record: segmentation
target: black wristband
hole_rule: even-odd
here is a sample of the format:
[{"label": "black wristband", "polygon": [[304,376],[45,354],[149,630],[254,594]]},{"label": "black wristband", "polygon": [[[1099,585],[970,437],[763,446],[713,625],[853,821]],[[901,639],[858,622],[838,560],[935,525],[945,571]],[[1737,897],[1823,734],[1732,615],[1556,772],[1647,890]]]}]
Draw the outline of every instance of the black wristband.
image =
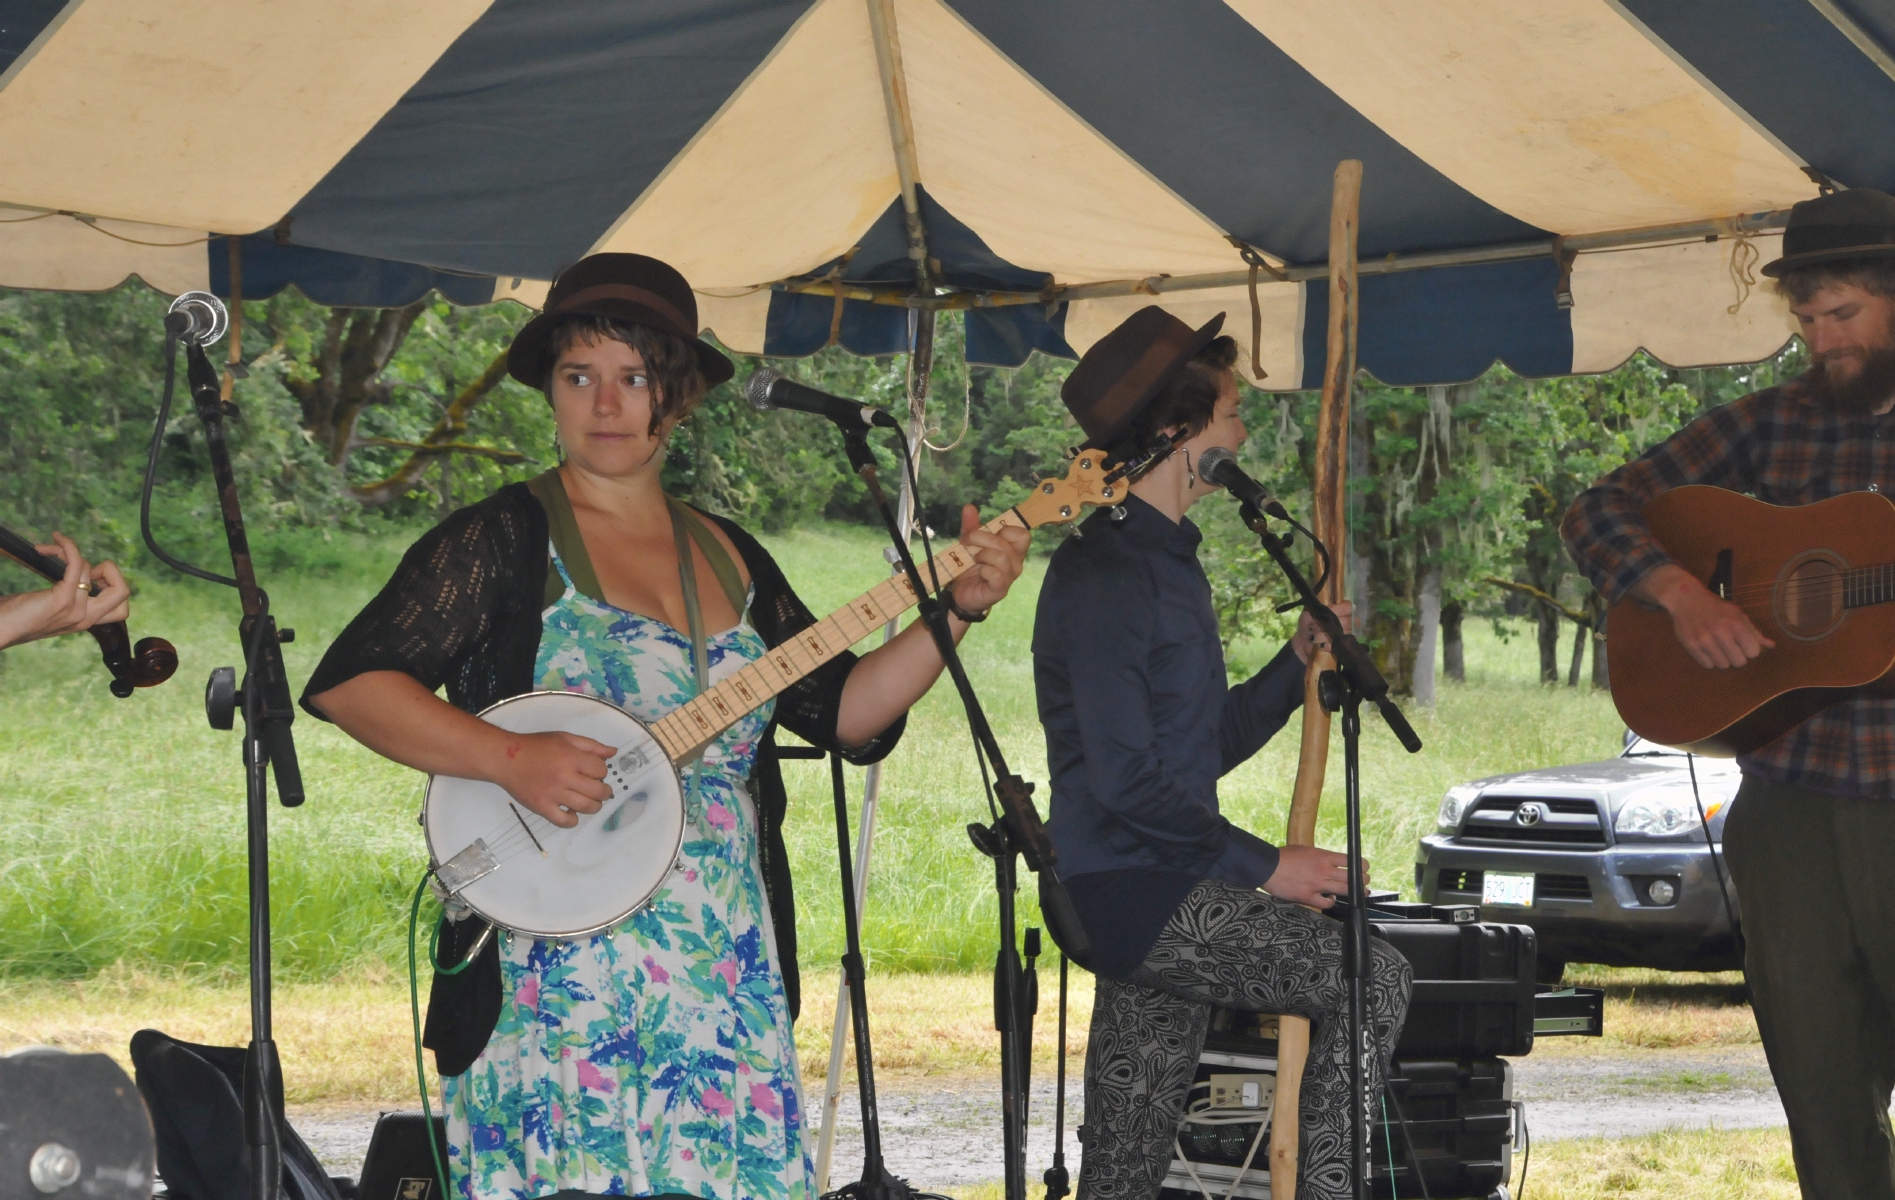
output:
[{"label": "black wristband", "polygon": [[941,588],[938,594],[951,614],[968,624],[978,623],[987,619],[991,612],[991,606],[976,613],[966,612],[959,604],[953,595],[953,583],[951,582]]}]

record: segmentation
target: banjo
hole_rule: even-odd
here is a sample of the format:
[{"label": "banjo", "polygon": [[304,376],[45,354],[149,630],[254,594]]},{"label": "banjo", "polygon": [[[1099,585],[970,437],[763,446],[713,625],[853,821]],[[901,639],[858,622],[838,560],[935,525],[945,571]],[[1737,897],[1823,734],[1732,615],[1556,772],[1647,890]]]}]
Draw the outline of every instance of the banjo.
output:
[{"label": "banjo", "polygon": [[[517,733],[571,732],[616,748],[604,779],[613,792],[596,814],[579,814],[576,826],[562,828],[520,804],[498,784],[443,775],[429,777],[421,818],[433,872],[444,889],[493,926],[542,939],[586,937],[619,924],[648,903],[677,864],[686,826],[685,791],[679,770],[733,724],[919,602],[907,577],[894,575],[649,725],[606,700],[576,692],[538,691],[502,700],[477,715],[492,724]],[[1044,479],[1027,499],[983,526],[988,531],[1070,522],[1085,505],[1117,504],[1122,489],[1109,481],[1099,452],[1080,452],[1064,479]],[[956,542],[932,559],[933,572],[943,586],[975,565],[971,554]]]}]

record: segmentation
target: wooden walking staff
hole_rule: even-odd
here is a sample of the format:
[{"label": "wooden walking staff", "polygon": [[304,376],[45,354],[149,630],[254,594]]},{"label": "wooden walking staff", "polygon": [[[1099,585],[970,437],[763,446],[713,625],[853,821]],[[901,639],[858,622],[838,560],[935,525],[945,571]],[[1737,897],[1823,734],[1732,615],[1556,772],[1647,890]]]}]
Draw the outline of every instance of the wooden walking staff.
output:
[{"label": "wooden walking staff", "polygon": [[[1313,532],[1329,551],[1330,568],[1319,593],[1323,603],[1333,605],[1345,598],[1346,472],[1351,385],[1355,371],[1358,316],[1356,266],[1362,162],[1344,159],[1334,171],[1329,252],[1329,301],[1326,363],[1318,422],[1313,485]],[[1301,1081],[1309,1049],[1310,1027],[1308,1019],[1286,1013],[1279,1018],[1278,1067],[1270,1151],[1271,1195],[1282,1200],[1293,1200],[1297,1178]],[[1313,846],[1329,749],[1331,718],[1317,696],[1321,675],[1337,666],[1328,650],[1314,649],[1307,664],[1301,748],[1284,845]]]}]

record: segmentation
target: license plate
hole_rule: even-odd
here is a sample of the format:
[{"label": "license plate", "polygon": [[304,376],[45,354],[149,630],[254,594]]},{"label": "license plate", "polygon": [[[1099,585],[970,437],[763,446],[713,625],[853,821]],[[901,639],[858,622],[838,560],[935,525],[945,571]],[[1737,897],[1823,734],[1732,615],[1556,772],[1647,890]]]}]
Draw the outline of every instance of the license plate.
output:
[{"label": "license plate", "polygon": [[1482,904],[1494,906],[1532,907],[1534,896],[1535,876],[1531,874],[1520,874],[1487,872],[1483,879]]}]

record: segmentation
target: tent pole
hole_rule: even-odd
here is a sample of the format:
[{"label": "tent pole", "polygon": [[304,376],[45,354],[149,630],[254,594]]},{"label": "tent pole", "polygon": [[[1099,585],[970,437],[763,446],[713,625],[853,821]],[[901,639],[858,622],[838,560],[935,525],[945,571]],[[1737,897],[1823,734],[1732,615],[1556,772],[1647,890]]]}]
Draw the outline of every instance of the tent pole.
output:
[{"label": "tent pole", "polygon": [[[1556,256],[1562,251],[1585,253],[1639,248],[1778,232],[1786,225],[1789,210],[1783,209],[1643,228],[1570,235],[1560,238],[1378,257],[1351,266],[1358,275],[1391,274],[1444,267],[1480,265]],[[1167,275],[1054,286],[1036,292],[966,291],[918,296],[907,290],[838,281],[790,279],[769,286],[785,292],[832,296],[839,287],[848,299],[887,305],[951,310],[1065,302],[1138,295],[1161,296],[1179,292],[1247,286],[1250,271],[1246,269],[1195,275]],[[1290,282],[1326,280],[1331,272],[1326,263],[1281,266],[1281,274]]]},{"label": "tent pole", "polygon": [[915,270],[917,294],[924,297],[932,295],[925,231],[918,208],[918,157],[895,17],[893,0],[866,0],[900,187],[908,251]]},{"label": "tent pole", "polygon": [[[822,1110],[823,1116],[816,1158],[817,1193],[829,1193],[833,1153],[846,1050],[850,1035],[850,1003],[846,973],[840,974]],[[934,346],[935,313],[911,309],[911,346],[906,385],[908,404],[907,439],[913,455],[913,476],[919,478]],[[867,885],[883,766],[878,762],[867,767],[856,848],[855,875],[855,898],[858,915],[865,912]],[[898,503],[898,523],[905,536],[912,533],[919,504],[907,472],[903,473]],[[884,645],[898,633],[898,621],[890,620],[883,628]]]},{"label": "tent pole", "polygon": [[[1356,236],[1363,163],[1346,159],[1336,168],[1332,196],[1329,311],[1326,361],[1315,449],[1312,513],[1313,533],[1331,550],[1329,573],[1320,598],[1331,606],[1345,597],[1343,544],[1346,536],[1346,488],[1350,395],[1355,368],[1357,324]],[[1306,670],[1301,752],[1284,845],[1313,846],[1329,752],[1330,714],[1318,698],[1319,679],[1336,668],[1336,660],[1325,649],[1312,651]],[[1278,1068],[1269,1160],[1273,1195],[1294,1195],[1299,1164],[1301,1082],[1309,1047],[1309,1019],[1286,1013],[1278,1018]]]}]

